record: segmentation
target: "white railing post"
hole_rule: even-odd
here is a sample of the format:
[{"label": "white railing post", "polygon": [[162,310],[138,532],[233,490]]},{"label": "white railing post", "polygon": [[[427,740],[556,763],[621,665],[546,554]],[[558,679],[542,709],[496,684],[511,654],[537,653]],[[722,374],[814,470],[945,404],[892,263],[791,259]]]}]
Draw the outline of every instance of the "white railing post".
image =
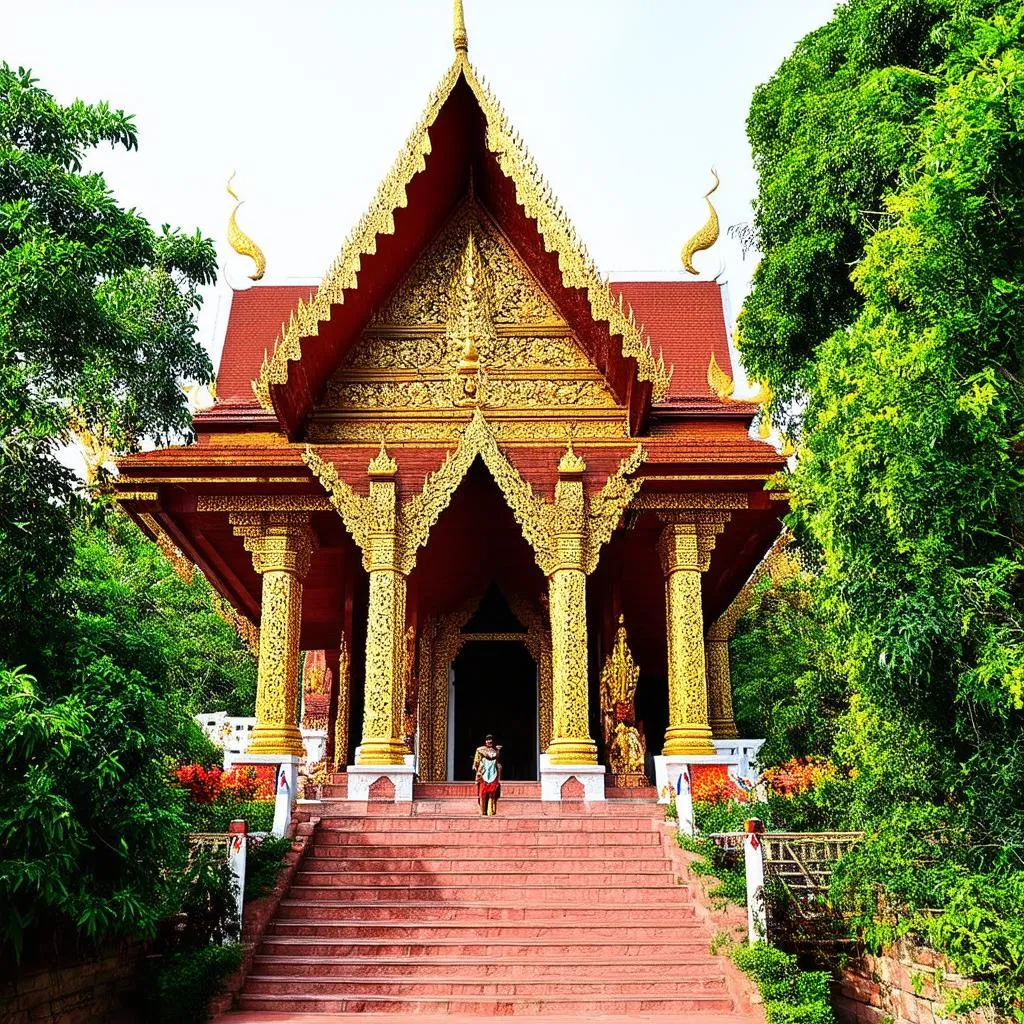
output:
[{"label": "white railing post", "polygon": [[247,826],[245,820],[238,819],[231,821],[228,831],[228,863],[231,874],[237,887],[238,939],[241,940],[244,905],[244,898],[247,852]]},{"label": "white railing post", "polygon": [[745,822],[744,853],[748,918],[748,942],[752,944],[767,938],[767,927],[766,908],[764,896],[764,825],[760,819],[750,819]]},{"label": "white railing post", "polygon": [[676,782],[676,802],[679,831],[686,835],[693,836],[695,831],[692,789],[692,782],[689,765],[683,764]]},{"label": "white railing post", "polygon": [[293,758],[289,761],[278,765],[277,774],[274,819],[272,829],[272,834],[278,836],[285,836],[290,822],[297,781],[297,766]]}]

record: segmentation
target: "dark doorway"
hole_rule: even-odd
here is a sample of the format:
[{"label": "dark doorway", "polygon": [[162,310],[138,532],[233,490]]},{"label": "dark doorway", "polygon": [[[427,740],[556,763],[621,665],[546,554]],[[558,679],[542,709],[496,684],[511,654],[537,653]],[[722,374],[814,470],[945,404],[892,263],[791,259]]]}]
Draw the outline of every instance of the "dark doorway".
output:
[{"label": "dark doorway", "polygon": [[502,746],[502,777],[507,780],[536,781],[538,777],[537,749],[538,707],[536,666],[524,644],[513,640],[471,640],[466,643],[453,663],[454,675],[453,689],[454,717],[451,740],[454,754],[453,777],[456,781],[473,780],[473,755],[487,733],[493,733],[497,744]]}]

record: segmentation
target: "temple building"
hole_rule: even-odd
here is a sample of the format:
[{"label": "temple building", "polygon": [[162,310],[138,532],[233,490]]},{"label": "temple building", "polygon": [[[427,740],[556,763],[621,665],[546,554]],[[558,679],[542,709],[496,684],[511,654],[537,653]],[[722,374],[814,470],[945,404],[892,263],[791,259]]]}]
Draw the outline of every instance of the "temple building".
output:
[{"label": "temple building", "polygon": [[[786,461],[773,445],[749,436],[758,406],[732,398],[726,306],[721,285],[711,280],[609,281],[601,276],[498,103],[472,68],[458,2],[454,60],[373,201],[317,287],[257,283],[233,293],[213,406],[195,415],[196,443],[136,454],[119,461],[116,498],[145,533],[191,560],[258,635],[258,696],[250,754],[277,761],[301,754],[298,713],[300,652],[324,651],[316,707],[328,727],[328,760],[348,775],[349,795],[410,795],[413,781],[471,780],[473,751],[489,732],[502,744],[505,779],[540,781],[555,795],[573,778],[591,800],[654,781],[656,763],[718,759],[736,738],[726,645],[732,602],[780,533],[786,495],[764,489]],[[255,249],[239,231],[232,217],[235,248]]]}]

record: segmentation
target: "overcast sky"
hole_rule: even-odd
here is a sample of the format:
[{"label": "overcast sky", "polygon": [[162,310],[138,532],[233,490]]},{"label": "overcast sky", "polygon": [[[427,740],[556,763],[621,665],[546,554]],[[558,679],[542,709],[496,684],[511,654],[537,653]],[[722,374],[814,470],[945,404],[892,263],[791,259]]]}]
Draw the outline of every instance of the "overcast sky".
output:
[{"label": "overcast sky", "polygon": [[[452,58],[451,0],[293,1],[166,0],[38,0],[4,5],[0,59],[29,67],[58,100],[105,100],[136,115],[140,152],[107,154],[96,160],[122,204],[137,206],[152,222],[196,228],[216,240],[222,264],[226,259],[224,233],[230,206],[223,184],[236,168],[235,188],[246,202],[238,222],[263,248],[268,260],[267,280],[319,278],[362,213]],[[751,97],[803,35],[828,20],[835,0],[631,0],[465,0],[471,59],[491,85],[603,271],[622,277],[678,274],[680,246],[707,217],[702,199],[714,164],[723,180],[716,198],[724,234],[719,246],[696,260],[709,277],[723,269],[736,308],[748,287],[752,265],[725,236],[724,226],[748,219],[756,182],[743,126]],[[215,322],[225,306],[223,282],[208,300],[203,317],[204,340],[217,358]],[[247,264],[229,264],[237,280]]]}]

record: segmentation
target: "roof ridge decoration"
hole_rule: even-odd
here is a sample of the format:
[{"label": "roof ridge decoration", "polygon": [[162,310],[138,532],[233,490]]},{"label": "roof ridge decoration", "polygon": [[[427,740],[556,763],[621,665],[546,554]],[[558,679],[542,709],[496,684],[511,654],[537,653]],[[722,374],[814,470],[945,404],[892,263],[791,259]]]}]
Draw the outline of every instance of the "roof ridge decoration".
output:
[{"label": "roof ridge decoration", "polygon": [[714,179],[714,184],[704,197],[709,213],[707,221],[686,243],[681,253],[681,261],[686,271],[694,276],[700,273],[691,261],[696,253],[710,249],[718,240],[720,231],[718,214],[710,198],[720,185],[720,179],[713,167],[711,173]]},{"label": "roof ridge decoration", "polygon": [[226,184],[226,191],[236,201],[229,218],[226,235],[227,241],[232,250],[241,256],[251,258],[254,264],[254,273],[249,275],[249,279],[255,282],[262,279],[266,270],[266,258],[260,246],[246,233],[237,225],[236,214],[244,202],[233,189],[232,184],[237,172],[233,171]]},{"label": "roof ridge decoration", "polygon": [[344,304],[344,291],[356,289],[363,256],[375,253],[378,236],[395,233],[394,212],[408,205],[408,187],[415,176],[424,170],[432,147],[428,131],[460,78],[464,77],[485,115],[485,143],[515,187],[516,199],[536,225],[546,251],[557,252],[563,286],[585,291],[594,321],[608,322],[610,335],[621,337],[622,354],[636,361],[638,378],[651,384],[653,401],[664,400],[672,378],[661,353],[654,355],[650,340],[636,320],[631,307],[623,311],[621,293],[617,302],[613,296],[607,278],[603,278],[555,196],[491,91],[478,77],[464,49],[457,48],[456,57],[429,100],[425,110],[385,179],[381,183],[372,204],[349,235],[309,303],[301,300],[282,328],[272,353],[265,353],[258,378],[251,385],[261,408],[272,412],[271,386],[287,383],[290,363],[301,359],[301,338],[318,336],[320,323],[331,320],[331,306]]}]

